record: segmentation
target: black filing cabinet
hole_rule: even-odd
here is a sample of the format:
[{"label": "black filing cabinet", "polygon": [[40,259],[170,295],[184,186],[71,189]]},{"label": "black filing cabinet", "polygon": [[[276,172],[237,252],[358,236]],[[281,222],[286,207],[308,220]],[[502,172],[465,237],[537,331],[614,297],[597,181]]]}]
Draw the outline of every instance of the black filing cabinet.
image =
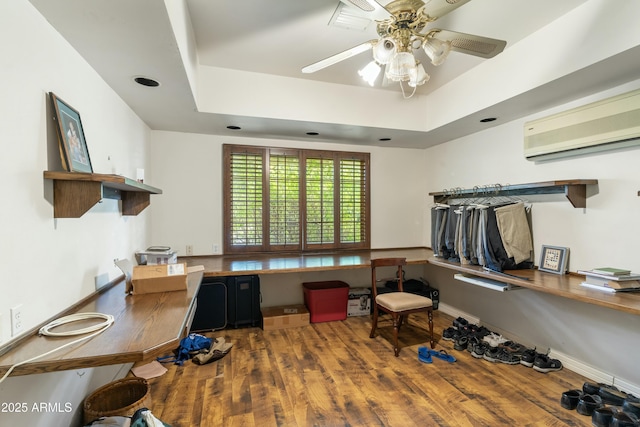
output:
[{"label": "black filing cabinet", "polygon": [[230,327],[260,326],[262,321],[260,306],[260,285],[259,276],[255,275],[247,276],[211,277],[204,277],[198,293],[196,310],[190,331],[213,331]]}]

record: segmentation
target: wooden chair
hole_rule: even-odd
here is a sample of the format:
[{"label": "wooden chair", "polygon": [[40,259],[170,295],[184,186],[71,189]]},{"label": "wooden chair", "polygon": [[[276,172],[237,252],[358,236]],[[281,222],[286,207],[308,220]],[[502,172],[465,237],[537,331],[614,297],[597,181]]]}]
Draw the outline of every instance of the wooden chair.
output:
[{"label": "wooden chair", "polygon": [[[433,328],[433,304],[431,299],[426,297],[403,291],[403,268],[406,264],[406,258],[380,258],[371,260],[373,308],[374,307],[371,333],[369,338],[374,338],[378,320],[379,310],[389,313],[393,318],[394,338],[394,353],[397,358],[399,354],[398,339],[398,333],[406,317],[412,313],[427,312],[430,335],[430,344],[431,348],[435,347]],[[398,287],[398,291],[380,294],[378,294],[376,284],[376,267],[397,266]]]}]

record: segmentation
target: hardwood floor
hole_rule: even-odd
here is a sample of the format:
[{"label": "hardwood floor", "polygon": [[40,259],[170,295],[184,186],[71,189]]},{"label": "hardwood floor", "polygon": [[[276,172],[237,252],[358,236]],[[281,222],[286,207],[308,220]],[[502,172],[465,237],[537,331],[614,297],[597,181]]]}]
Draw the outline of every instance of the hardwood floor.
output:
[{"label": "hardwood floor", "polygon": [[342,321],[313,324],[303,327],[265,332],[258,328],[232,329],[206,334],[213,337],[222,336],[234,345],[229,354],[221,360],[202,366],[187,361],[184,366],[168,365],[169,371],[163,376],[150,380],[153,414],[174,427],[257,426],[591,426],[591,418],[562,408],[559,402],[562,391],[581,387],[586,378],[566,370],[543,374],[521,365],[506,365],[473,358],[469,352],[453,350],[451,342],[440,339],[442,330],[451,325],[452,317],[435,310],[434,315],[437,349],[444,349],[458,359],[452,364],[436,358],[431,365],[417,360],[417,348],[428,341],[426,315],[412,315],[401,331],[400,357],[394,357],[391,342],[391,323],[388,317],[380,317],[378,337],[369,339],[370,317],[355,317]]}]

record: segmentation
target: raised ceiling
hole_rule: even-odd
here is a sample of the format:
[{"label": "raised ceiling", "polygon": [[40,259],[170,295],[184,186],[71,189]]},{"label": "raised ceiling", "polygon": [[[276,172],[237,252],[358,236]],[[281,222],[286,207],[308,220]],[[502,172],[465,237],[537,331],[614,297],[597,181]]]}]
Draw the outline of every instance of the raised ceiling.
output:
[{"label": "raised ceiling", "polygon": [[[397,94],[398,102],[412,102],[402,100],[397,85],[370,88],[357,77],[357,71],[372,59],[367,52],[313,74],[302,74],[300,70],[306,65],[376,37],[375,22],[362,29],[342,28],[329,23],[340,3],[336,0],[164,0],[120,0],[98,1],[76,0],[29,0],[40,12],[152,129],[197,133],[411,147],[426,147],[477,131],[492,124],[480,124],[478,119],[488,116],[498,116],[497,124],[523,116],[552,105],[582,96],[592,91],[640,77],[633,54],[619,55],[606,63],[596,63],[578,71],[564,81],[549,81],[536,88],[434,128],[379,126],[321,120],[270,116],[237,109],[232,112],[207,112],[200,107],[194,83],[189,77],[191,64],[184,63],[186,56],[176,36],[181,31],[194,36],[196,66],[259,75],[277,76],[295,82],[305,81],[359,87],[364,90]],[[472,0],[429,26],[507,40],[505,52],[562,16],[583,5],[588,0]],[[431,94],[471,71],[486,60],[453,52],[441,67],[426,66],[432,79],[419,89],[420,102],[428,104]],[[141,75],[157,79],[162,85],[154,89],[141,87],[132,82],[132,77]],[[181,23],[171,19],[171,9],[187,10]],[[256,97],[252,102],[267,104],[275,100]],[[242,129],[238,131],[227,130],[227,125],[239,125]],[[505,78],[519,78],[505,71]],[[309,131],[318,132],[317,136],[305,135]],[[603,79],[602,71],[607,69],[608,77]],[[541,61],[545,58],[531,58],[531,61]],[[385,136],[391,141],[379,141]]]}]

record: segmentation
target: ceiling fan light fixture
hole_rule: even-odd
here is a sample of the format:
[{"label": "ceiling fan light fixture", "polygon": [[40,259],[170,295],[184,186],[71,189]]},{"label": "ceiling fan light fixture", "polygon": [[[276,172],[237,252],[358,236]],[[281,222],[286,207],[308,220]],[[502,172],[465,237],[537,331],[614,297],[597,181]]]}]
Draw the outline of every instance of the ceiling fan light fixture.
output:
[{"label": "ceiling fan light fixture", "polygon": [[396,54],[397,50],[396,43],[392,38],[386,37],[379,40],[373,48],[373,57],[376,62],[383,65],[388,64],[391,60]]},{"label": "ceiling fan light fixture", "polygon": [[390,80],[398,82],[399,81],[409,81],[411,72],[415,72],[417,64],[414,56],[408,52],[398,52],[392,59],[387,70],[386,75]]},{"label": "ceiling fan light fixture", "polygon": [[366,82],[371,86],[374,86],[375,81],[380,73],[381,69],[380,65],[374,60],[369,63],[362,69],[357,72],[362,78]]},{"label": "ceiling fan light fixture", "polygon": [[426,72],[423,65],[421,63],[417,63],[415,68],[410,71],[409,76],[409,80],[408,85],[411,87],[416,87],[421,85],[427,82],[431,78]]},{"label": "ceiling fan light fixture", "polygon": [[441,65],[445,60],[449,54],[451,50],[451,41],[444,41],[434,38],[428,38],[423,44],[423,48],[428,57],[431,59],[431,63],[435,66]]}]

